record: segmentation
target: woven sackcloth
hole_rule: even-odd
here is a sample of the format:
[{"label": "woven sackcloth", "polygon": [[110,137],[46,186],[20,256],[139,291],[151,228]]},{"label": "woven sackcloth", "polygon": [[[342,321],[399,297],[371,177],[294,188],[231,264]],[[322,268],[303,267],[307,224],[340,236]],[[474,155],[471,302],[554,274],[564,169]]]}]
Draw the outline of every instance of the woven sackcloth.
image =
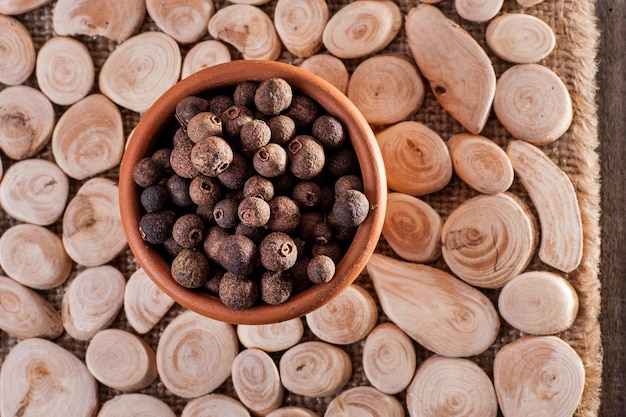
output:
[{"label": "woven sackcloth", "polygon": [[[584,230],[583,262],[570,274],[558,273],[567,278],[577,291],[580,305],[579,313],[573,326],[558,336],[574,348],[584,363],[586,381],[582,398],[575,415],[579,417],[597,416],[600,400],[602,352],[599,326],[597,321],[600,305],[599,257],[600,249],[599,216],[599,164],[596,149],[598,144],[595,96],[596,52],[599,35],[595,24],[595,0],[548,0],[524,9],[514,0],[505,0],[501,13],[520,12],[536,16],[551,26],[557,35],[556,49],[540,63],[556,72],[568,88],[573,102],[574,115],[571,127],[560,139],[541,148],[571,178],[577,193]],[[410,119],[425,123],[445,140],[464,129],[444,111],[429,90],[422,106]],[[445,220],[453,209],[476,193],[455,176],[450,184],[440,192],[423,197]],[[16,16],[30,32],[37,50],[55,34],[52,23],[54,1],[33,11]],[[495,57],[488,49],[485,39],[486,23],[473,23],[463,20],[456,14],[453,0],[444,0],[436,5],[471,34],[489,53],[498,76],[511,65]],[[521,332],[511,327],[503,319],[501,330],[494,344],[485,352],[472,358],[491,378],[494,357],[502,346],[522,336]],[[118,44],[104,38],[75,36],[88,47],[96,67],[96,78],[107,56]],[[344,389],[368,384],[361,361],[363,341],[339,347],[348,353],[353,362],[353,374]],[[153,395],[163,400],[179,415],[188,400],[175,396],[158,380],[141,392]],[[328,403],[335,397],[309,398],[286,392],[284,404],[303,406],[323,416]],[[504,148],[511,137],[492,114],[482,134]],[[160,335],[169,322],[183,310],[176,304],[154,329],[143,337],[156,350]],[[138,267],[130,251],[126,250],[110,262],[128,278]],[[61,300],[67,286],[83,267],[76,265],[66,284],[52,290],[39,292],[60,311]],[[65,333],[54,341],[83,360],[88,342],[78,342]],[[396,38],[379,54],[400,54],[411,57],[403,27]],[[0,331],[0,363],[19,340]],[[140,114],[121,108],[125,133],[129,134],[140,118]],[[101,404],[121,393],[99,384],[99,400]],[[0,234],[18,222],[0,210]],[[521,183],[516,180],[510,191],[532,205]],[[133,331],[121,311],[112,327]],[[420,1],[395,0],[404,15]],[[350,2],[346,0],[330,0],[329,5],[331,15]],[[363,273],[356,282],[376,296],[368,277]],[[416,344],[418,365],[433,354]],[[296,65],[303,61],[284,50],[279,59]],[[229,378],[216,392],[236,396]],[[147,14],[141,31],[159,30]],[[350,72],[366,58],[343,60]],[[395,256],[382,238],[376,251]],[[535,257],[528,269],[550,269]],[[273,17],[275,0],[260,7]],[[35,157],[53,160],[49,146]],[[115,168],[100,175],[116,180],[119,170]],[[82,183],[71,179],[70,199]],[[493,302],[497,302],[498,290],[484,291]],[[56,233],[61,234],[61,220],[49,227]],[[37,81],[34,73],[24,84],[36,87]],[[216,10],[230,3],[223,0],[214,0]],[[57,120],[68,107],[55,106]],[[5,171],[14,162],[2,155]],[[316,339],[305,327],[304,341]],[[193,45],[180,45],[183,57]],[[433,266],[448,270],[441,258]],[[232,59],[241,59],[241,55],[231,47]],[[379,322],[388,321],[379,306]],[[395,396],[405,405],[405,394]],[[91,93],[100,92],[96,81]],[[277,362],[280,357],[278,352],[272,356]],[[201,40],[211,39],[207,33]],[[0,91],[6,87],[0,84]]]}]

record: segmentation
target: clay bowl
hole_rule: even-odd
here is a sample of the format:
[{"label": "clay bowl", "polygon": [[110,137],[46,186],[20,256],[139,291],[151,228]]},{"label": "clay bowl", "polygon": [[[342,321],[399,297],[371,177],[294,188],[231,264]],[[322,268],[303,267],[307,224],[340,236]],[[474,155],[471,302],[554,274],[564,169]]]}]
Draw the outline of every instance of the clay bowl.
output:
[{"label": "clay bowl", "polygon": [[[320,307],[338,295],[359,276],[375,249],[382,229],[386,205],[386,180],[383,162],[375,137],[367,122],[351,101],[329,83],[319,77],[292,65],[270,61],[254,61],[240,60],[207,68],[180,81],[155,102],[140,120],[128,144],[121,166],[119,182],[120,209],[124,228],[130,248],[140,265],[155,283],[181,305],[202,315],[218,320],[235,324],[262,324],[282,321],[302,316]],[[296,90],[309,96],[328,112],[342,121],[358,157],[364,185],[364,191],[369,200],[371,209],[366,221],[360,225],[350,246],[337,266],[334,278],[329,283],[319,284],[292,296],[284,303],[277,305],[260,304],[246,310],[234,310],[223,305],[218,298],[203,291],[187,289],[178,285],[171,276],[169,262],[152,246],[143,241],[139,233],[138,224],[143,212],[140,202],[140,190],[132,180],[132,171],[137,162],[157,149],[164,132],[171,132],[175,123],[175,105],[184,97],[235,85],[244,81],[262,81],[272,77],[283,77]]]}]

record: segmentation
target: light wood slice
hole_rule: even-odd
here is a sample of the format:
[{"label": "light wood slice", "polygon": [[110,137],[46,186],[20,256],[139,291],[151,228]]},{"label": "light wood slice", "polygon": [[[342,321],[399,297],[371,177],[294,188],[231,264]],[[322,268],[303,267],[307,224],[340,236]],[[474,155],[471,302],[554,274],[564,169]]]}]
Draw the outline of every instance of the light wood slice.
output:
[{"label": "light wood slice", "polygon": [[144,0],[110,0],[105,3],[88,0],[58,0],[53,11],[53,25],[56,35],[74,35],[102,36],[114,41],[125,41],[138,31],[144,20],[146,9]]},{"label": "light wood slice", "polygon": [[345,59],[362,57],[382,50],[396,37],[402,26],[402,14],[399,7],[392,1],[383,0],[379,1],[363,0],[358,0],[344,6],[332,16],[327,23],[323,33],[323,43],[326,49],[336,57]]},{"label": "light wood slice", "polygon": [[442,356],[455,357],[464,357],[476,355],[486,350],[496,339],[500,326],[498,314],[490,300],[481,292],[444,271],[429,266],[402,261],[380,254],[373,254],[367,265],[367,271],[373,283],[383,310],[388,318],[412,338],[426,348]]},{"label": "light wood slice", "polygon": [[540,3],[544,1],[545,0],[517,0],[517,3],[524,8],[530,7]]},{"label": "light wood slice", "polygon": [[279,370],[282,383],[286,389],[296,394],[308,397],[320,397],[330,395],[338,392],[346,385],[352,373],[352,361],[346,352],[338,347],[325,342],[317,341],[307,341],[292,347],[283,354],[279,362]]},{"label": "light wood slice", "polygon": [[364,289],[353,283],[328,303],[306,315],[306,321],[309,329],[320,339],[329,343],[341,345],[351,344],[364,339],[375,326],[378,318],[378,312],[374,298]]},{"label": "light wood slice", "polygon": [[143,269],[139,268],[131,275],[126,284],[124,298],[124,313],[129,324],[138,334],[146,334],[160,321],[175,303],[173,299],[159,288],[149,277]]},{"label": "light wood slice", "polygon": [[240,4],[255,5],[263,5],[268,3],[273,0],[228,0],[232,3]]},{"label": "light wood slice", "polygon": [[566,273],[575,270],[582,259],[583,235],[581,216],[575,189],[567,174],[562,170],[538,148],[524,141],[511,141],[507,148],[507,153],[511,160],[516,174],[526,189],[537,212],[541,229],[541,240],[538,253],[541,260],[547,264]]},{"label": "light wood slice", "polygon": [[329,54],[316,54],[305,59],[300,65],[300,67],[319,76],[329,82],[344,94],[346,94],[349,80],[349,75],[345,64],[339,59]]},{"label": "light wood slice", "polygon": [[483,194],[493,195],[507,191],[512,185],[514,178],[514,171],[506,152],[494,142],[482,136],[461,133],[453,136],[447,141],[455,173],[467,184],[477,191]]},{"label": "light wood slice", "polygon": [[148,31],[135,36],[118,45],[116,49],[109,54],[101,69],[99,77],[99,84],[101,92],[117,104],[139,113],[145,112],[161,95],[178,81],[181,70],[182,60],[179,47],[176,41],[165,33],[154,31]]},{"label": "light wood slice", "polygon": [[215,417],[219,416],[240,417],[250,417],[249,411],[244,407],[242,403],[231,397],[221,394],[210,394],[194,399],[188,402],[183,409],[181,417]]},{"label": "light wood slice", "polygon": [[383,237],[396,254],[405,260],[422,263],[432,263],[441,255],[441,232],[443,221],[440,215],[427,203],[415,197],[402,193],[392,192],[387,195],[387,207],[382,232]]},{"label": "light wood slice", "polygon": [[0,204],[7,214],[22,222],[45,226],[50,225],[59,219],[63,213],[69,193],[69,180],[63,171],[53,162],[41,159],[27,159],[11,165],[4,174],[0,187]]},{"label": "light wood slice", "polygon": [[124,149],[125,141],[122,116],[117,106],[102,94],[93,94],[83,99],[66,110],[57,122],[52,138],[52,150],[56,162],[67,175],[78,180],[82,180],[113,168],[120,163]]},{"label": "light wood slice", "polygon": [[209,34],[214,38],[230,44],[239,51],[244,59],[276,60],[279,56],[282,46],[280,39],[269,16],[262,10],[256,6],[244,4],[232,4],[218,10],[209,21]]},{"label": "light wood slice", "polygon": [[512,194],[505,193],[491,196],[481,195],[466,201],[452,211],[444,223],[442,230],[442,255],[451,271],[466,282],[472,285],[484,288],[500,288],[520,273],[528,266],[534,255],[538,240],[538,233],[535,220],[530,210],[521,200]]},{"label": "light wood slice", "polygon": [[68,204],[63,217],[63,229],[62,240],[67,253],[76,263],[87,267],[105,264],[117,256],[127,245],[126,239],[121,222],[118,199],[118,187],[111,179],[96,177],[85,182],[79,189],[77,193]]},{"label": "light wood slice", "polygon": [[118,329],[107,329],[99,332],[93,337],[86,350],[85,361],[90,372],[99,382],[113,389],[124,391],[133,391],[145,388],[151,384],[157,377],[156,356],[152,348],[141,338],[129,332]]},{"label": "light wood slice", "polygon": [[275,409],[279,408],[282,403],[284,396],[284,390],[281,384],[279,372],[272,358],[266,353],[259,349],[252,348],[241,351],[234,360],[232,367],[232,375],[233,387],[239,400],[255,415],[265,416]]},{"label": "light wood slice", "polygon": [[[2,40],[2,47],[0,50],[0,83],[8,85],[17,85],[22,83],[27,80],[35,68],[36,62],[36,54],[34,44],[31,36],[27,29],[18,19],[8,16],[0,15],[0,37]],[[0,4],[0,11],[7,6]]]},{"label": "light wood slice", "polygon": [[489,21],[499,13],[503,4],[503,0],[455,0],[455,9],[459,16],[468,21],[481,23]]},{"label": "light wood slice", "polygon": [[80,272],[70,283],[62,299],[62,316],[64,328],[69,335],[78,340],[88,340],[95,336],[98,332],[110,326],[115,319],[123,304],[123,298],[126,281],[122,273],[110,264],[97,267],[87,268]]},{"label": "light wood slice", "polygon": [[73,416],[80,417],[94,417],[98,408],[98,390],[96,381],[88,371],[84,363],[71,353],[55,343],[41,339],[28,339],[18,343],[7,355],[0,371],[0,415],[9,416],[34,417],[38,416],[59,417]]},{"label": "light wood slice", "polygon": [[407,406],[410,416],[414,417],[421,416],[475,417],[496,417],[498,413],[498,404],[493,384],[487,374],[475,362],[461,358],[447,358],[439,356],[432,356],[420,365],[414,378],[407,390]]},{"label": "light wood slice", "polygon": [[289,348],[297,344],[301,339],[304,333],[304,327],[301,318],[295,318],[286,321],[261,325],[238,325],[236,329],[239,341],[247,348],[257,348],[267,352],[278,352]]},{"label": "light wood slice", "polygon": [[231,374],[231,368],[238,351],[238,343],[235,330],[232,325],[205,317],[191,311],[185,311],[179,315],[167,325],[160,338],[157,348],[157,366],[162,383],[174,394],[184,398],[193,398],[202,396],[212,392],[222,384]]},{"label": "light wood slice", "polygon": [[446,17],[436,6],[421,4],[410,10],[405,19],[405,27],[410,50],[423,76],[427,79],[436,98],[444,109],[471,133],[478,134],[484,127],[491,110],[496,86],[496,76],[488,55],[472,36],[457,24]]},{"label": "light wood slice", "polygon": [[383,125],[397,123],[407,118],[413,113],[419,109],[423,102],[425,91],[424,85],[414,65],[405,57],[398,55],[379,55],[367,59],[358,65],[350,77],[347,90],[347,95],[360,111],[369,123]]},{"label": "light wood slice", "polygon": [[404,121],[391,126],[376,134],[376,138],[380,147],[386,170],[388,187],[393,190],[414,196],[421,196],[441,190],[448,184],[452,176],[453,168],[448,148],[442,138],[435,132],[423,124],[415,121]]},{"label": "light wood slice", "polygon": [[532,15],[520,13],[510,13],[495,18],[488,25],[485,36],[489,48],[499,57],[509,62],[516,63],[536,63],[547,57],[556,46],[556,37],[552,28],[544,21]]},{"label": "light wood slice", "polygon": [[546,271],[531,271],[519,275],[503,287],[498,299],[498,307],[503,319],[516,328],[526,333],[540,335],[556,334],[566,330],[574,323],[578,312],[579,302],[576,291],[566,279],[554,273]]},{"label": "light wood slice", "polygon": [[561,339],[555,336],[528,336],[504,346],[495,356],[493,374],[495,387],[499,404],[503,414],[508,417],[518,417],[536,415],[548,415],[552,417],[569,417],[573,415],[580,401],[585,385],[585,371],[583,363],[574,349]]},{"label": "light wood slice", "polygon": [[292,407],[285,407],[275,410],[265,417],[320,417],[316,413],[304,408],[294,406]]},{"label": "light wood slice", "polygon": [[57,287],[66,281],[72,269],[73,263],[65,251],[60,237],[44,227],[31,224],[18,224],[6,230],[0,237],[0,265],[6,274],[20,283],[28,287],[39,290],[45,290]]},{"label": "light wood slice", "polygon": [[360,416],[367,417],[404,417],[404,410],[400,402],[394,397],[383,393],[372,387],[366,386],[360,386],[351,388],[341,393],[331,401],[324,415],[326,417]]},{"label": "light wood slice", "polygon": [[566,86],[556,73],[549,69],[538,64],[518,64],[505,71],[498,80],[494,103],[494,110],[497,117],[507,131],[511,133],[515,138],[524,140],[538,146],[549,144],[560,138],[569,128],[572,121],[573,111],[571,99]]},{"label": "light wood slice", "polygon": [[54,339],[61,335],[63,328],[61,316],[48,301],[38,294],[8,277],[0,276],[0,329],[8,334],[22,339],[38,337],[39,338]]},{"label": "light wood slice", "polygon": [[230,51],[226,45],[220,41],[216,40],[208,40],[196,43],[187,53],[183,59],[182,66],[181,78],[185,78],[194,73],[206,68],[219,64],[229,62],[231,61]]},{"label": "light wood slice", "polygon": [[0,148],[11,159],[24,159],[32,157],[41,151],[50,141],[55,123],[55,117],[53,105],[46,96],[37,89],[26,86],[13,86],[0,91]]},{"label": "light wood slice", "polygon": [[50,0],[4,0],[0,5],[0,14],[9,15],[19,15],[38,8],[50,2]]},{"label": "light wood slice", "polygon": [[148,14],[154,21],[157,27],[180,43],[185,44],[196,42],[207,33],[208,22],[215,10],[213,2],[204,0],[146,0],[146,9]]},{"label": "light wood slice", "polygon": [[275,7],[274,18],[273,20],[276,31],[285,47],[288,51],[297,56],[302,57],[307,57],[312,55],[319,51],[323,45],[322,40],[322,35],[327,22],[329,18],[329,10],[326,1],[322,0],[301,0],[296,2],[289,0],[278,0]]},{"label": "light wood slice", "polygon": [[368,335],[364,343],[362,360],[364,372],[369,382],[376,388],[382,392],[390,395],[397,394],[405,390],[413,378],[416,368],[416,352],[411,339],[395,324],[387,322],[379,325]]},{"label": "light wood slice", "polygon": [[37,57],[36,71],[37,83],[42,92],[53,102],[60,105],[70,105],[75,103],[86,96],[93,86],[95,75],[94,63],[86,46],[81,42],[73,38],[61,36],[57,36],[50,39],[40,48]]},{"label": "light wood slice", "polygon": [[136,393],[131,394],[123,394],[114,397],[103,404],[97,416],[98,417],[176,417],[176,415],[170,407],[163,401],[151,395]]}]

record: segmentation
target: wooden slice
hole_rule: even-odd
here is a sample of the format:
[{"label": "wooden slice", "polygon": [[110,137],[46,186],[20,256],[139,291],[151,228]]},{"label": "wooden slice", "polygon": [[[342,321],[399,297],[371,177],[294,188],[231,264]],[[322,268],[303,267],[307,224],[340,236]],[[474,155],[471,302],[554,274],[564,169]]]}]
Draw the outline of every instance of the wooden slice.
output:
[{"label": "wooden slice", "polygon": [[60,218],[64,211],[69,192],[69,180],[60,168],[53,162],[41,159],[27,159],[11,165],[4,175],[0,187],[0,204],[7,214],[22,222],[45,226],[52,224]]},{"label": "wooden slice", "polygon": [[196,42],[202,37],[207,34],[208,21],[215,11],[214,5],[212,1],[198,0],[146,0],[146,9],[148,14],[154,21],[157,27],[180,43],[185,44]]},{"label": "wooden slice", "polygon": [[124,312],[127,320],[131,327],[139,334],[146,334],[153,328],[170,309],[174,305],[175,301],[158,287],[149,277],[143,269],[139,268],[131,275],[126,284],[124,298]]},{"label": "wooden slice", "polygon": [[443,224],[441,217],[429,204],[415,197],[402,193],[392,192],[387,195],[387,207],[382,232],[383,237],[396,254],[405,260],[422,263],[432,263],[441,255],[441,231]]},{"label": "wooden slice", "polygon": [[181,417],[214,417],[218,416],[241,417],[250,417],[250,413],[240,402],[233,398],[222,394],[210,394],[194,399],[188,402],[183,409]]},{"label": "wooden slice", "polygon": [[261,349],[266,352],[276,352],[285,350],[297,344],[301,339],[304,333],[304,328],[301,317],[285,321],[261,325],[237,325],[237,334],[240,342],[247,348],[256,348]]},{"label": "wooden slice", "polygon": [[300,67],[319,76],[332,84],[343,93],[346,94],[349,80],[349,75],[345,64],[339,59],[329,54],[319,54],[308,57],[300,65]]},{"label": "wooden slice", "polygon": [[0,266],[7,275],[24,285],[33,289],[44,290],[54,288],[64,283],[72,270],[73,263],[65,251],[60,237],[45,227],[31,224],[18,224],[6,230],[0,237]]},{"label": "wooden slice", "polygon": [[320,417],[315,413],[305,408],[295,407],[283,407],[279,409],[275,410],[265,417]]},{"label": "wooden slice", "polygon": [[481,292],[444,271],[427,266],[398,260],[379,254],[373,254],[367,265],[367,272],[374,285],[381,307],[390,320],[421,345],[437,354],[450,357],[464,357],[476,355],[486,350],[496,339],[500,325],[497,311],[487,297]]},{"label": "wooden slice", "polygon": [[329,10],[326,1],[322,0],[301,0],[296,2],[288,0],[278,0],[275,7],[274,17],[273,19],[275,28],[284,46],[293,54],[300,57],[307,57],[312,55],[319,51],[323,45],[322,40],[322,35],[327,22],[329,18]]},{"label": "wooden slice", "polygon": [[233,363],[232,368],[232,375],[233,387],[239,400],[255,415],[266,415],[281,406],[284,396],[284,390],[281,384],[279,372],[272,358],[266,353],[259,349],[252,348],[243,350],[238,354]]},{"label": "wooden slice", "polygon": [[361,415],[370,417],[404,417],[404,411],[400,402],[394,397],[383,393],[372,387],[366,386],[360,386],[351,388],[343,392],[333,399],[329,405],[324,415],[326,417],[358,416]]},{"label": "wooden slice", "polygon": [[165,402],[151,395],[136,393],[131,394],[123,394],[114,397],[103,404],[99,412],[97,417],[176,417],[176,415]]},{"label": "wooden slice", "polygon": [[498,80],[493,107],[498,119],[506,129],[515,137],[526,141],[538,146],[549,144],[560,138],[568,129],[572,121],[573,111],[571,99],[566,86],[556,73],[546,67],[536,64],[518,64],[505,71]]},{"label": "wooden slice", "polygon": [[207,40],[201,42],[195,43],[193,47],[188,51],[183,60],[181,78],[185,78],[194,73],[208,67],[222,63],[231,62],[231,57],[230,52],[227,46],[219,40]]},{"label": "wooden slice", "polygon": [[479,23],[488,21],[495,17],[500,11],[503,4],[503,0],[455,0],[455,9],[459,16],[466,20]]},{"label": "wooden slice", "polygon": [[497,17],[489,23],[485,36],[489,48],[499,57],[509,62],[516,63],[536,63],[547,57],[556,46],[556,37],[552,28],[542,20],[532,15],[520,13],[511,13]]},{"label": "wooden slice", "polygon": [[535,252],[538,239],[538,233],[534,219],[530,210],[522,201],[513,195],[504,193],[491,196],[483,195],[472,198],[454,209],[444,223],[442,230],[442,254],[451,271],[460,278],[472,285],[484,288],[497,288],[501,287],[523,271],[529,264]]},{"label": "wooden slice", "polygon": [[[2,40],[2,47],[0,50],[0,83],[8,85],[17,85],[22,83],[27,80],[34,70],[36,62],[36,54],[34,44],[31,35],[23,24],[15,18],[8,16],[0,15],[0,37]],[[4,3],[0,6],[0,10],[7,7]]]},{"label": "wooden slice", "polygon": [[50,0],[4,0],[0,5],[0,14],[9,15],[17,15],[25,13],[29,11],[34,10],[50,2]]}]

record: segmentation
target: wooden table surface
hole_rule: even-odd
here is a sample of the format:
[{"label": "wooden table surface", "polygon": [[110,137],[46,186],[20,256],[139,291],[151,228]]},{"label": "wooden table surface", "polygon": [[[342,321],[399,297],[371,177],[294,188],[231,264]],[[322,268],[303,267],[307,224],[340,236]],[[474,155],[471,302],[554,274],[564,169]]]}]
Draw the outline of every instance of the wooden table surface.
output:
[{"label": "wooden table surface", "polygon": [[603,391],[600,412],[600,417],[612,417],[623,416],[626,408],[626,318],[624,314],[626,302],[626,120],[626,0],[598,0],[597,7],[598,24],[601,31],[598,82],[599,129],[602,184],[602,215],[601,219],[602,235],[601,278],[602,286],[602,309],[600,320],[603,338],[604,359],[603,368]]}]

